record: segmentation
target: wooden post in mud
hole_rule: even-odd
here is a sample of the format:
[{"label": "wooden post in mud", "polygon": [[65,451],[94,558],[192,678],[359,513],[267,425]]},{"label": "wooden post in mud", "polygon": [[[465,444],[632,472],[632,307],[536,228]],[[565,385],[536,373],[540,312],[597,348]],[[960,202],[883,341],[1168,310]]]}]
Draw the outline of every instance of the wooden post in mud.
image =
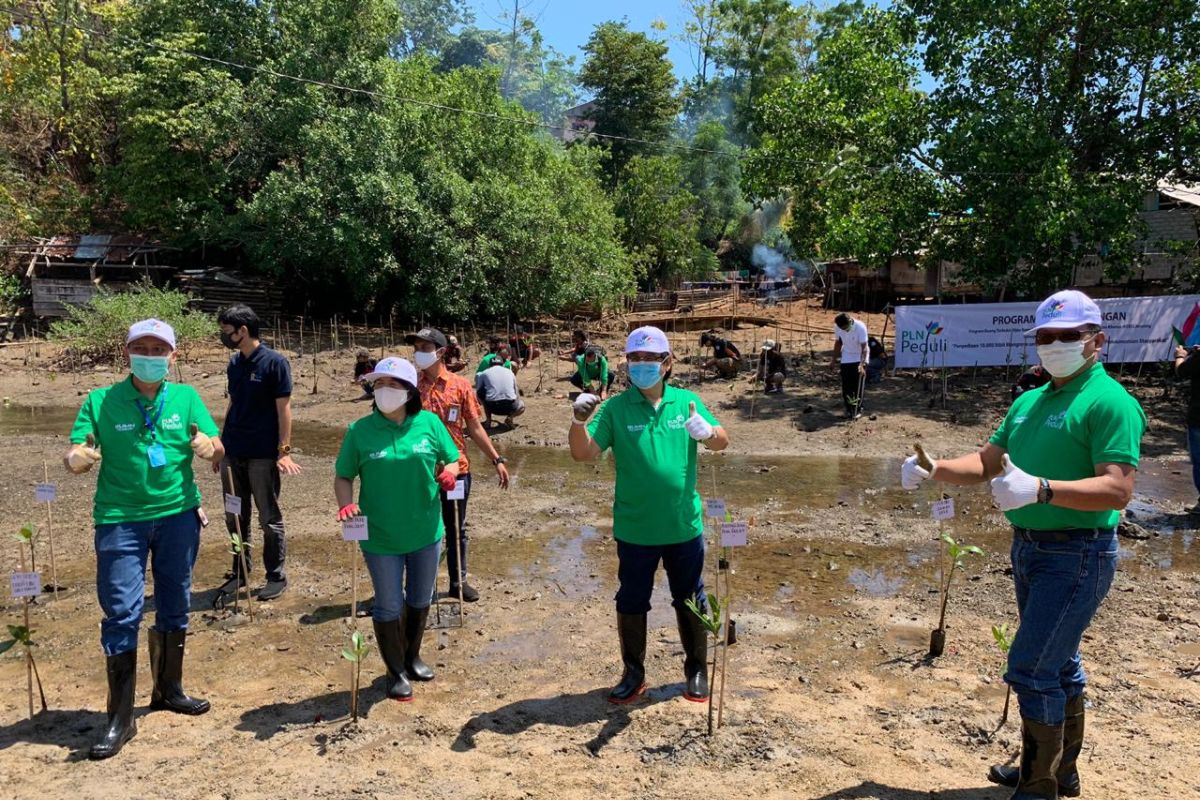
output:
[{"label": "wooden post in mud", "polygon": [[[27,681],[28,709],[30,719],[34,717],[33,694],[33,671],[32,656],[29,646],[25,646],[25,654]],[[30,627],[30,617],[29,612],[30,598],[27,596],[22,598],[23,602],[23,615],[24,625],[28,635]],[[24,549],[23,545],[19,545],[21,572],[27,571]],[[30,544],[32,552],[32,538]]]},{"label": "wooden post in mud", "polygon": [[463,560],[464,553],[462,543],[461,523],[458,500],[454,499],[455,540],[454,544],[457,556],[456,569],[458,573],[458,622],[460,628],[465,627],[463,586],[466,578]]},{"label": "wooden post in mud", "polygon": [[350,608],[350,617],[352,630],[357,630],[358,605],[358,556],[359,548],[356,542],[351,542],[351,582],[352,596]]},{"label": "wooden post in mud", "polygon": [[[48,498],[46,501],[46,527],[50,553],[52,590],[55,598],[57,600],[59,588],[57,578],[55,551],[53,529],[53,522],[52,503]],[[43,460],[44,483],[49,483],[48,468],[47,462]]]},{"label": "wooden post in mud", "polygon": [[[725,598],[723,612],[723,624],[720,646],[721,657],[720,690],[717,717],[717,730],[722,726],[728,659],[728,649],[730,642],[731,609],[732,609],[730,577],[731,571],[728,560],[729,548],[723,548],[724,554],[722,561],[724,565],[725,581]],[[715,687],[710,684],[710,698],[714,693]]]},{"label": "wooden post in mud", "polygon": [[[241,513],[234,514],[235,527],[238,540],[238,548],[237,552],[242,572],[242,583],[245,589],[247,602],[247,611],[250,621],[254,622],[253,600],[249,584],[250,578],[245,550],[248,546],[243,536],[241,522]],[[226,466],[225,473],[231,495],[235,494],[232,467]],[[235,601],[240,591],[240,587],[235,592]],[[197,426],[193,422],[193,437]]]}]

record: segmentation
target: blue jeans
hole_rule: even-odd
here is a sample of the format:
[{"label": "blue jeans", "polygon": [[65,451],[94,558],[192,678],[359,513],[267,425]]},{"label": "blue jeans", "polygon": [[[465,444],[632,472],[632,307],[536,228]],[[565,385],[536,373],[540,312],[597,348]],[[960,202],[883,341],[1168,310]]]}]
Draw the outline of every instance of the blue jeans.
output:
[{"label": "blue jeans", "polygon": [[1199,494],[1200,492],[1200,427],[1187,426],[1187,435],[1189,452],[1192,465],[1192,474],[1194,486]]},{"label": "blue jeans", "polygon": [[698,536],[686,542],[668,545],[638,545],[617,540],[619,587],[615,597],[617,612],[623,614],[645,614],[651,609],[651,598],[657,566],[661,560],[667,575],[673,606],[685,609],[685,600],[704,597],[703,573],[705,550],[703,536]]},{"label": "blue jeans", "polygon": [[373,583],[374,597],[372,616],[376,622],[386,622],[399,619],[405,605],[418,609],[428,608],[432,602],[439,560],[441,540],[420,549],[403,555],[383,555],[363,553]]},{"label": "blue jeans", "polygon": [[145,577],[148,555],[154,577],[155,629],[163,633],[187,629],[193,567],[198,553],[200,524],[196,509],[186,511],[153,520],[97,525],[95,531],[95,546],[97,557],[97,594],[104,617],[101,624],[101,644],[106,655],[111,656],[135,650],[144,607]]},{"label": "blue jeans", "polygon": [[1085,534],[1075,532],[1067,543],[1030,542],[1020,533],[1014,533],[1011,555],[1020,624],[1008,656],[1008,669],[1004,678],[1016,693],[1022,717],[1047,725],[1056,725],[1064,722],[1066,701],[1082,693],[1087,683],[1079,650],[1082,637],[1113,582],[1118,548],[1115,529],[1099,529]]}]

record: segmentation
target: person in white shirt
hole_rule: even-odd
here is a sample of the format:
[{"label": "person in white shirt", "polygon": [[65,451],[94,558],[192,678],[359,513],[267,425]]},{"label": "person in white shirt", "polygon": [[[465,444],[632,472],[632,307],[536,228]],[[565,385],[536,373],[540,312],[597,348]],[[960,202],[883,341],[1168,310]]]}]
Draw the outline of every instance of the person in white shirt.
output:
[{"label": "person in white shirt", "polygon": [[862,412],[861,401],[862,385],[865,380],[868,357],[868,333],[865,324],[841,312],[835,319],[835,330],[836,338],[831,366],[840,369],[842,395],[846,418],[851,419],[857,418]]}]

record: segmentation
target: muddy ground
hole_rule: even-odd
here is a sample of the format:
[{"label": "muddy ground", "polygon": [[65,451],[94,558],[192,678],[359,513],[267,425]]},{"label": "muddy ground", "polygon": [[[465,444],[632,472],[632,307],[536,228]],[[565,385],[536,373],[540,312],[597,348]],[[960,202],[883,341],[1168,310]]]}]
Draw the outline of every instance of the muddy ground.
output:
[{"label": "muddy ground", "polygon": [[[826,333],[814,336],[811,359],[805,335],[790,334],[797,360],[785,394],[753,399],[749,380],[696,383],[691,366],[680,366],[678,380],[699,390],[734,438],[728,455],[704,455],[700,485],[753,523],[750,546],[733,554],[733,611],[740,641],[730,649],[723,727],[709,739],[704,708],[681,698],[681,654],[663,580],[656,591],[648,658],[650,690],[640,703],[617,709],[603,700],[619,674],[612,608],[616,558],[610,534],[611,464],[574,465],[566,454],[568,367],[547,361],[520,376],[530,410],[516,429],[495,428],[496,443],[511,458],[515,485],[502,494],[482,463],[471,508],[473,582],[484,595],[459,628],[453,603],[426,637],[425,654],[438,673],[408,705],[384,699],[379,658],[373,651],[364,666],[363,719],[347,722],[349,665],[338,656],[349,635],[350,551],[332,521],[331,462],[344,425],[367,411],[345,376],[353,359],[347,334],[340,353],[319,352],[316,394],[310,352],[295,358],[298,459],[306,471],[284,484],[291,588],[280,600],[258,606],[254,623],[210,609],[214,590],[228,567],[223,527],[208,527],[196,569],[186,675],[188,688],[214,703],[199,719],[146,711],[150,682],[144,657],[139,667],[139,734],[115,760],[86,762],[86,749],[102,728],[105,690],[89,518],[95,476],[69,477],[57,465],[80,393],[118,378],[114,370],[61,371],[66,362],[51,345],[0,348],[0,530],[45,520],[32,495],[46,459],[60,492],[54,507],[56,564],[63,594],[32,607],[38,660],[50,710],[28,721],[23,658],[14,650],[0,657],[0,797],[322,798],[365,797],[716,797],[998,800],[1008,794],[984,781],[987,764],[1013,758],[1020,742],[1015,717],[997,731],[1005,694],[990,626],[1015,623],[1004,526],[982,490],[954,491],[960,515],[946,529],[986,549],[954,587],[945,656],[923,658],[937,612],[938,528],[928,517],[932,491],[910,495],[897,488],[897,464],[915,440],[937,455],[973,447],[985,440],[1006,406],[1004,370],[952,373],[943,409],[938,377],[891,376],[869,390],[866,419],[843,423]],[[1200,798],[1200,676],[1187,670],[1200,665],[1200,543],[1196,539],[1179,395],[1150,373],[1126,379],[1152,418],[1134,513],[1151,538],[1122,540],[1122,568],[1083,648],[1093,681],[1084,773],[1085,798]],[[223,408],[223,352],[201,347],[182,368],[216,412]],[[198,471],[209,516],[221,516],[217,478]],[[756,327],[733,333],[746,351],[772,331]],[[675,338],[683,357],[695,357],[694,333]],[[21,608],[5,594],[4,622],[17,623]],[[41,539],[38,566],[48,578],[48,541]],[[357,338],[388,350],[384,332]],[[16,565],[16,542],[8,541],[5,572]]]}]

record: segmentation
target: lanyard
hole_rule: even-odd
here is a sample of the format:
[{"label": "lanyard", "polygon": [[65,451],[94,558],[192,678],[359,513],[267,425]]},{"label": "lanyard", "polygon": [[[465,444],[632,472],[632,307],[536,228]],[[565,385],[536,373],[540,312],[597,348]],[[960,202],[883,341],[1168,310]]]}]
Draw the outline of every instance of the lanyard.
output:
[{"label": "lanyard", "polygon": [[150,435],[152,441],[156,440],[157,433],[156,428],[164,409],[166,396],[169,388],[168,384],[164,383],[159,398],[153,417],[151,415],[147,407],[145,407],[140,399],[136,401],[138,408],[142,412],[145,426]]}]

